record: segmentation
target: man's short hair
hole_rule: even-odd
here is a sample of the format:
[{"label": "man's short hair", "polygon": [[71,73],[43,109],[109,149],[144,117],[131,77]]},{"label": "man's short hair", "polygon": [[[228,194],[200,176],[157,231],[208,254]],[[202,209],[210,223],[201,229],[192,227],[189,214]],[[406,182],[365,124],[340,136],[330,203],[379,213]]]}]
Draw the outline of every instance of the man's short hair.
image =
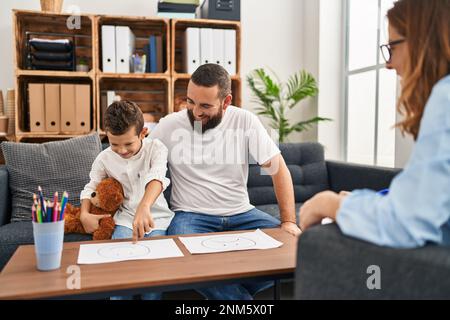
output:
[{"label": "man's short hair", "polygon": [[104,123],[105,131],[109,132],[115,136],[124,134],[129,131],[131,127],[135,126],[136,134],[139,135],[143,129],[144,123],[143,113],[137,104],[131,101],[125,100],[121,101],[117,101],[112,103],[107,109],[104,116]]},{"label": "man's short hair", "polygon": [[218,85],[219,93],[219,98],[223,100],[231,93],[231,80],[230,76],[226,70],[222,66],[215,64],[204,64],[198,68],[191,76],[191,81],[196,85],[210,88]]}]

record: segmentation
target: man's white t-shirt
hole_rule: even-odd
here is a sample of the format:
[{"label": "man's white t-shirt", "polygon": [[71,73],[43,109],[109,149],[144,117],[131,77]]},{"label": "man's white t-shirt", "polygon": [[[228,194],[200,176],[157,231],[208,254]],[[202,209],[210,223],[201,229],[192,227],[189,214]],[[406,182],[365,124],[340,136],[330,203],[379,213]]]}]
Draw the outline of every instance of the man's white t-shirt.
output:
[{"label": "man's white t-shirt", "polygon": [[172,184],[171,204],[173,211],[183,211],[222,216],[230,216],[246,212],[254,208],[250,203],[247,188],[249,163],[264,164],[281,152],[255,114],[234,106],[229,106],[225,111],[221,122],[216,128],[207,130],[204,134],[193,129],[186,110],[171,114],[163,118],[151,133],[149,138],[161,140],[169,150],[168,159]]}]

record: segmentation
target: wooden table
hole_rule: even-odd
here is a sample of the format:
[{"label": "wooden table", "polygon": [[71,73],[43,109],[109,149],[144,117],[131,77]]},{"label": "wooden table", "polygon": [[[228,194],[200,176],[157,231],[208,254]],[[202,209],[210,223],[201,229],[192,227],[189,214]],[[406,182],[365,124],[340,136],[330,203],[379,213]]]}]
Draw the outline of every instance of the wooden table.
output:
[{"label": "wooden table", "polygon": [[[120,295],[130,295],[153,291],[170,291],[191,289],[220,284],[240,282],[244,280],[276,280],[293,277],[296,264],[296,256],[297,238],[280,229],[267,229],[263,231],[284,244],[280,248],[274,249],[241,251],[195,255],[191,255],[180,241],[177,236],[157,237],[151,239],[173,238],[183,253],[184,257],[150,260],[129,261],[114,263],[90,265],[79,265],[80,270],[81,289],[68,289],[67,280],[72,274],[67,272],[69,266],[76,265],[80,244],[109,242],[108,241],[68,242],[64,243],[61,266],[57,271],[41,272],[36,269],[36,259],[33,245],[20,246],[3,270],[0,276],[0,299],[4,299],[79,298],[99,298]],[[116,241],[131,241],[129,240],[114,240]]]}]

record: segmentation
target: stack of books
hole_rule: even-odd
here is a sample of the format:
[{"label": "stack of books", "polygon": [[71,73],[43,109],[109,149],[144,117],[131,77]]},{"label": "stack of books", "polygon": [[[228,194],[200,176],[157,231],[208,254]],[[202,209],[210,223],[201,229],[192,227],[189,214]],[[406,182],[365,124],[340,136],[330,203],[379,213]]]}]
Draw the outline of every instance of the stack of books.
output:
[{"label": "stack of books", "polygon": [[185,19],[192,19],[196,18],[196,10],[199,5],[199,0],[160,0],[158,4],[158,17],[166,18]]}]

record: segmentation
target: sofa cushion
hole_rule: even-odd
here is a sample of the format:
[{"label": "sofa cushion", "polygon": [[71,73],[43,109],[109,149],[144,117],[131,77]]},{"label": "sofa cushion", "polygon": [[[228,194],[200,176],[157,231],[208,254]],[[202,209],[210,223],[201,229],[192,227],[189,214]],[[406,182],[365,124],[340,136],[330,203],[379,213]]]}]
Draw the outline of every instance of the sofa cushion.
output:
[{"label": "sofa cushion", "polygon": [[[317,193],[329,189],[327,168],[325,163],[323,146],[317,143],[288,143],[279,145],[281,153],[287,165],[292,177],[296,203],[303,203]],[[272,177],[261,173],[261,168],[256,165],[250,165],[248,183],[247,183],[250,200],[251,203],[256,206],[272,204],[277,204],[277,199],[273,188]]]},{"label": "sofa cushion", "polygon": [[[344,235],[336,224],[316,226],[306,230],[298,240],[296,278],[296,299],[302,300],[343,299],[364,299],[368,300],[379,299],[450,299],[450,248],[429,244],[421,248],[409,249],[401,249],[384,247]],[[370,266],[377,266],[381,276],[381,290],[369,290],[367,286],[374,271],[370,270]]]},{"label": "sofa cushion", "polygon": [[[256,206],[256,208],[271,215],[279,220],[280,220],[280,216],[278,204],[267,204],[269,205],[264,205]],[[299,210],[302,204],[303,203],[296,203],[295,208],[297,223],[299,222]]]},{"label": "sofa cushion", "polygon": [[79,194],[89,180],[89,174],[93,161],[102,149],[98,133],[61,141],[49,142],[43,144],[3,142],[1,146],[5,157],[9,178],[9,185],[12,198],[12,207],[11,222],[27,221],[31,220],[31,208],[33,193],[36,193],[39,185],[43,188],[44,197],[50,199],[55,191],[62,192],[67,191],[69,195],[69,203],[80,206]]}]

